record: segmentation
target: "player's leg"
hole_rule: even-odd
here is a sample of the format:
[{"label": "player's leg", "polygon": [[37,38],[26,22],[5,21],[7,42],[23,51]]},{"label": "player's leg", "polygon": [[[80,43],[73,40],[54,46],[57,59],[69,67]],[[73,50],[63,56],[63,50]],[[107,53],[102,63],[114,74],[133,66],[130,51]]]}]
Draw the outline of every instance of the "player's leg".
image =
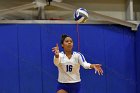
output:
[{"label": "player's leg", "polygon": [[57,93],[68,93],[68,92],[62,89],[60,90],[58,90]]}]

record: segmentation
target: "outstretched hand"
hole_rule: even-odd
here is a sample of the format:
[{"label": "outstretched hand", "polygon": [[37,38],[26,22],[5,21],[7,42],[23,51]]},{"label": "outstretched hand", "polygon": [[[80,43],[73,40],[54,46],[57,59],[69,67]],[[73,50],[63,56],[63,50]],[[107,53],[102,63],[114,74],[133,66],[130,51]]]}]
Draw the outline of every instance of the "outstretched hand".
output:
[{"label": "outstretched hand", "polygon": [[94,64],[95,73],[95,75],[97,71],[99,75],[103,75],[103,71],[101,67],[101,64]]},{"label": "outstretched hand", "polygon": [[52,52],[54,52],[56,58],[60,57],[59,56],[59,47],[57,43],[56,46],[52,48]]}]

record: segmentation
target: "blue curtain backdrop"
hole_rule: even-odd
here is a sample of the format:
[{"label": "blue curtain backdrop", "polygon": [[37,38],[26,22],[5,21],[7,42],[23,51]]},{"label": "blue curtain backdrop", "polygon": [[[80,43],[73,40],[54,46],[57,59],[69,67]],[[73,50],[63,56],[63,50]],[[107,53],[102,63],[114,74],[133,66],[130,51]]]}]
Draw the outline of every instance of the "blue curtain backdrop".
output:
[{"label": "blue curtain backdrop", "polygon": [[117,25],[93,25],[89,24],[85,25],[78,25],[79,38],[80,42],[78,40],[77,26],[74,24],[13,24],[15,25],[8,24],[4,24],[6,25],[1,24],[0,27],[0,93],[56,93],[57,80],[57,76],[58,72],[56,68],[53,63],[53,54],[51,48],[55,46],[57,42],[58,43],[61,51],[62,50],[60,42],[60,38],[62,34],[68,34],[73,38],[74,42],[74,51],[78,51],[78,47],[80,47],[80,51],[86,58],[87,62],[94,63],[101,63],[104,71],[104,76],[99,76],[94,74],[94,70],[86,70],[81,67],[80,73],[81,71],[82,84],[81,93],[134,93],[138,93],[139,82],[138,82],[140,77],[138,73],[140,72],[139,66],[140,44],[138,41],[140,40],[140,36],[139,32],[136,33],[131,31],[131,29],[123,26]]}]

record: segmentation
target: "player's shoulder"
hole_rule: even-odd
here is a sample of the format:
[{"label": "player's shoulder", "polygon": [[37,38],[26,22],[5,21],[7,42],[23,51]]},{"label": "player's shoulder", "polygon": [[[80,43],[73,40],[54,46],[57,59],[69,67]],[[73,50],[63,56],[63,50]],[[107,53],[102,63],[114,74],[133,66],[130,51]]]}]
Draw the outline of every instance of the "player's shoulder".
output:
[{"label": "player's shoulder", "polygon": [[73,54],[76,55],[83,55],[81,52],[73,51]]},{"label": "player's shoulder", "polygon": [[73,55],[75,55],[79,53],[77,51],[73,51]]}]

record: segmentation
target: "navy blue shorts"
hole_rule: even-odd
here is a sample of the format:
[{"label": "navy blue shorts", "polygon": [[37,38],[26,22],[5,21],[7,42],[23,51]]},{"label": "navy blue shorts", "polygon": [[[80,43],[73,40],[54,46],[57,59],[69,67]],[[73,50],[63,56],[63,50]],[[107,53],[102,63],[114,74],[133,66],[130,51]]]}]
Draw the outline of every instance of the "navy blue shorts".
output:
[{"label": "navy blue shorts", "polygon": [[58,81],[57,90],[57,91],[62,89],[68,92],[69,93],[80,93],[81,82],[80,84],[80,82],[74,83],[59,83]]}]

